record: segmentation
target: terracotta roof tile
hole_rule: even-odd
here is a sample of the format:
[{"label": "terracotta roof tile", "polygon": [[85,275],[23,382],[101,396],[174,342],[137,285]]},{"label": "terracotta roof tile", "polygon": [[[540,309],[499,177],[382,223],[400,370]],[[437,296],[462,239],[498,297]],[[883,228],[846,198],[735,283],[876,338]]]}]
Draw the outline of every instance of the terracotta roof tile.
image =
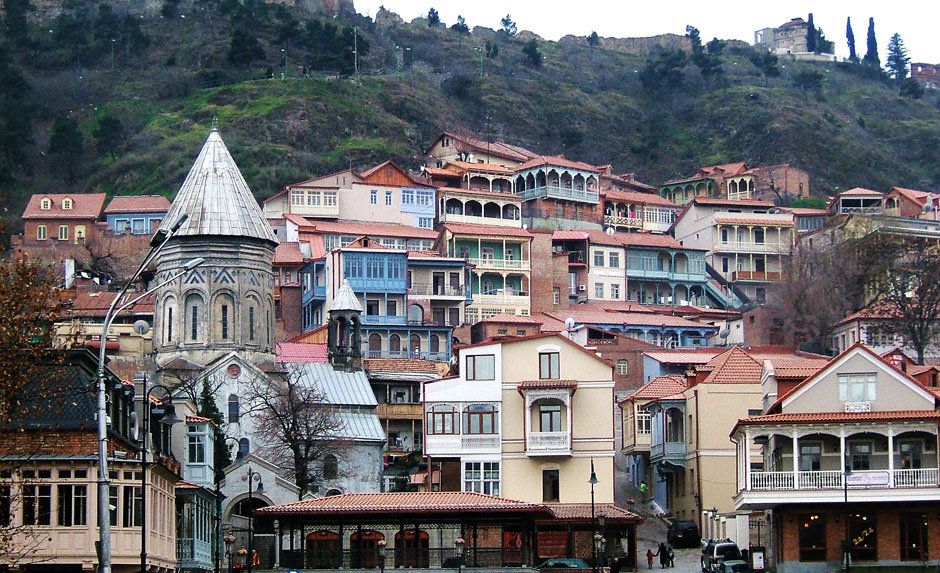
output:
[{"label": "terracotta roof tile", "polygon": [[660,399],[683,392],[687,387],[687,381],[684,375],[663,375],[655,378],[628,395],[624,400],[651,399]]},{"label": "terracotta roof tile", "polygon": [[522,147],[509,144],[497,141],[484,141],[468,135],[445,132],[441,135],[446,135],[458,141],[465,143],[478,150],[487,154],[514,160],[515,161],[522,162],[537,156],[537,154]]},{"label": "terracotta roof tile", "polygon": [[[22,216],[23,219],[45,219],[49,218],[60,219],[72,218],[83,219],[97,219],[102,212],[102,208],[107,196],[103,193],[93,193],[91,194],[36,194],[32,195]],[[43,198],[51,198],[51,208],[47,210],[41,210],[41,202]],[[65,198],[71,199],[73,203],[72,209],[68,210],[62,209],[62,203]]]},{"label": "terracotta roof tile", "polygon": [[[118,293],[106,291],[101,292],[79,291],[68,308],[66,314],[73,317],[104,317],[111,303]],[[153,314],[155,293],[152,293],[134,304],[124,312],[128,314]],[[128,302],[142,293],[129,292],[124,295],[121,302]]]},{"label": "terracotta roof tile", "polygon": [[307,220],[313,230],[320,233],[333,234],[345,234],[359,236],[366,235],[376,237],[381,237],[385,236],[394,237],[437,239],[438,233],[433,230],[388,223],[371,223],[341,220],[342,221]]},{"label": "terracotta roof tile", "polygon": [[929,192],[904,188],[898,187],[893,187],[889,190],[888,195],[895,193],[902,195],[913,202],[923,206],[931,195]]},{"label": "terracotta roof tile", "polygon": [[795,216],[824,216],[828,214],[828,210],[826,209],[807,208],[787,207],[778,207],[778,211],[791,213]]},{"label": "terracotta roof tile", "polygon": [[108,206],[104,211],[105,214],[120,213],[167,212],[170,206],[170,202],[166,197],[158,195],[142,195],[138,196],[118,196],[113,198]]},{"label": "terracotta roof tile", "polygon": [[488,323],[502,323],[525,324],[540,324],[540,321],[533,319],[530,315],[529,317],[505,313],[501,313],[482,320],[479,322]]},{"label": "terracotta roof tile", "polygon": [[328,361],[328,348],[326,343],[307,343],[285,342],[278,342],[276,345],[276,357],[277,362],[286,363],[319,363]]},{"label": "terracotta roof tile", "polygon": [[468,171],[473,171],[495,173],[511,174],[514,170],[497,164],[475,163],[454,160],[447,163],[454,165]]},{"label": "terracotta roof tile", "polygon": [[692,203],[703,205],[734,206],[765,207],[771,208],[775,206],[772,201],[765,201],[749,199],[734,200],[721,198],[714,198],[698,196],[693,199]]},{"label": "terracotta roof tile", "polygon": [[735,427],[746,425],[750,426],[763,425],[816,423],[851,422],[878,422],[914,420],[940,420],[940,412],[929,410],[917,410],[915,411],[885,411],[861,412],[778,413],[751,417],[739,420]]},{"label": "terracotta roof tile", "polygon": [[748,170],[748,168],[745,162],[737,162],[735,163],[724,164],[705,167],[699,169],[699,173],[710,175],[720,171],[728,175],[737,175],[743,173]]},{"label": "terracotta roof tile", "polygon": [[256,513],[267,515],[300,514],[372,514],[389,515],[395,513],[484,512],[490,513],[513,512],[534,512],[550,514],[549,510],[542,504],[518,501],[474,492],[392,492],[388,493],[349,493],[333,496],[310,499],[261,508]]},{"label": "terracotta roof tile", "polygon": [[[592,519],[591,507],[591,503],[577,504],[554,504],[546,504],[556,519]],[[643,518],[637,514],[609,503],[599,503],[595,505],[595,510],[594,517],[602,512],[607,520],[622,521],[627,520],[636,521],[642,524]]]},{"label": "terracotta roof tile", "polygon": [[940,371],[940,366],[936,365],[913,365],[908,367],[907,374],[911,376],[916,376],[921,374],[930,370],[936,370]]},{"label": "terracotta roof tile", "polygon": [[851,196],[883,196],[883,193],[878,191],[861,188],[853,188],[839,193],[834,197]]},{"label": "terracotta roof tile", "polygon": [[712,359],[703,367],[699,367],[710,371],[710,374],[700,383],[723,384],[749,384],[760,383],[763,370],[762,363],[751,356],[743,349],[736,346]]},{"label": "terracotta roof tile", "polygon": [[680,206],[654,193],[648,193],[628,191],[606,190],[599,192],[608,199],[615,201],[621,201],[674,208],[680,210]]},{"label": "terracotta roof tile", "polygon": [[581,162],[570,160],[561,156],[537,156],[516,167],[514,171],[518,172],[540,166],[553,166],[594,172],[599,173],[603,170],[596,166]]},{"label": "terracotta roof tile", "polygon": [[187,423],[210,423],[214,425],[216,424],[211,419],[201,416],[189,415],[184,418]]},{"label": "terracotta roof tile", "polygon": [[581,324],[604,324],[658,326],[690,328],[716,330],[717,327],[707,324],[691,321],[680,317],[649,313],[631,312],[576,311],[561,312],[545,313],[555,319],[563,322],[569,316],[574,318],[575,322]]},{"label": "terracotta roof tile", "polygon": [[299,264],[303,264],[304,260],[298,243],[294,242],[281,242],[275,249],[273,264],[278,265]]},{"label": "terracotta roof tile", "polygon": [[541,379],[537,380],[522,381],[517,387],[519,390],[538,389],[558,389],[567,388],[576,390],[577,386],[577,380],[546,379]]}]

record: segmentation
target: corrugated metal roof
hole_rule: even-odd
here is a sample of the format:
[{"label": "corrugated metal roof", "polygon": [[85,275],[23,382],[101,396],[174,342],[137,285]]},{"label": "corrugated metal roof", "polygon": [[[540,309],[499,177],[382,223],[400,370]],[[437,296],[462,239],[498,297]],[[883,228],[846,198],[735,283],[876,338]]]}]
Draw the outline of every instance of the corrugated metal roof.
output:
[{"label": "corrugated metal roof", "polygon": [[247,184],[226,147],[217,129],[213,128],[166,215],[166,220],[173,221],[182,213],[187,213],[189,217],[174,236],[218,235],[251,237],[279,243]]},{"label": "corrugated metal roof", "polygon": [[386,438],[382,425],[377,415],[373,413],[357,412],[339,412],[338,415],[343,424],[344,428],[342,437],[361,441],[372,441],[385,442]]},{"label": "corrugated metal roof", "polygon": [[307,383],[316,385],[329,403],[338,406],[376,406],[377,403],[365,372],[361,370],[350,372],[334,370],[332,364],[319,362],[309,362],[307,363],[285,363],[292,375],[298,373],[303,376]]}]

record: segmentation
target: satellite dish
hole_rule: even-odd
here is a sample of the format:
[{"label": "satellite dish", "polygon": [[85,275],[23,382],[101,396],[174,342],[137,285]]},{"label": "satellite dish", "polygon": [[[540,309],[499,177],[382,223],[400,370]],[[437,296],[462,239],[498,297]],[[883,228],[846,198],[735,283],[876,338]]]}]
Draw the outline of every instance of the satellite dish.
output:
[{"label": "satellite dish", "polygon": [[725,339],[730,335],[730,331],[727,327],[719,332],[719,336],[720,338]]},{"label": "satellite dish", "polygon": [[608,227],[606,230],[606,234],[608,235],[612,235],[616,232],[615,231],[613,227]]},{"label": "satellite dish", "polygon": [[139,335],[143,335],[150,331],[150,324],[145,320],[141,319],[134,322],[133,328],[135,333]]},{"label": "satellite dish", "polygon": [[575,321],[573,317],[569,317],[565,319],[565,324],[567,329],[573,329],[575,325]]}]

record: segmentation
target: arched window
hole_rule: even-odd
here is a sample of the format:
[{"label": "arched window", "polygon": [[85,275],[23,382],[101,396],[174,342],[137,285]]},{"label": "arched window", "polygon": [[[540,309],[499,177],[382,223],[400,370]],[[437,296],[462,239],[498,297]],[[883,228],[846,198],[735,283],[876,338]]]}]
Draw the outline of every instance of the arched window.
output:
[{"label": "arched window", "polygon": [[243,458],[247,456],[250,452],[250,442],[248,438],[244,437],[238,440],[238,449],[237,456]]},{"label": "arched window", "polygon": [[438,336],[432,333],[429,338],[429,352],[435,354],[440,353],[440,340]]},{"label": "arched window", "polygon": [[202,309],[202,297],[196,294],[190,294],[186,299],[186,336],[189,341],[198,341],[201,337],[201,322],[200,318]]},{"label": "arched window", "polygon": [[233,298],[228,295],[224,294],[216,297],[214,305],[215,336],[218,341],[228,342],[235,340],[235,332],[233,326],[235,323],[235,306]]},{"label": "arched window", "polygon": [[165,305],[164,338],[166,343],[172,343],[174,338],[175,301],[171,296],[165,300],[164,305]]},{"label": "arched window", "polygon": [[381,357],[382,338],[380,334],[376,333],[370,334],[368,343],[369,347],[369,358],[377,358]]},{"label": "arched window", "polygon": [[468,434],[494,434],[498,433],[498,413],[496,407],[491,404],[474,404],[467,407],[464,411],[464,432]]},{"label": "arched window", "polygon": [[330,480],[336,479],[338,472],[338,461],[335,455],[331,454],[327,454],[324,458],[323,467],[323,478]]},{"label": "arched window", "polygon": [[400,336],[397,334],[392,334],[389,339],[389,353],[393,356],[397,355],[401,351],[400,342]]},{"label": "arched window", "polygon": [[408,322],[414,324],[421,324],[424,319],[424,311],[421,305],[413,304],[409,305],[407,315]]},{"label": "arched window", "polygon": [[239,397],[235,394],[231,394],[228,399],[228,423],[239,423]]},{"label": "arched window", "polygon": [[420,337],[416,334],[411,334],[409,341],[409,351],[414,355],[419,355],[421,351],[421,342]]},{"label": "arched window", "polygon": [[430,407],[427,414],[427,434],[455,434],[459,433],[459,423],[457,417],[457,410],[454,406],[446,404],[437,404]]}]

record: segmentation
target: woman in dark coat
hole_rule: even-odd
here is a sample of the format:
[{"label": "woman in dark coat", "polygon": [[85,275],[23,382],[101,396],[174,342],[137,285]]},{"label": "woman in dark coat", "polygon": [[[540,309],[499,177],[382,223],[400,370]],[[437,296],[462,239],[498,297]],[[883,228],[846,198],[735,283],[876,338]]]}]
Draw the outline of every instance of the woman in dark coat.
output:
[{"label": "woman in dark coat", "polygon": [[658,550],[656,555],[659,556],[659,560],[662,568],[666,568],[669,562],[669,551],[664,542],[660,542]]}]

